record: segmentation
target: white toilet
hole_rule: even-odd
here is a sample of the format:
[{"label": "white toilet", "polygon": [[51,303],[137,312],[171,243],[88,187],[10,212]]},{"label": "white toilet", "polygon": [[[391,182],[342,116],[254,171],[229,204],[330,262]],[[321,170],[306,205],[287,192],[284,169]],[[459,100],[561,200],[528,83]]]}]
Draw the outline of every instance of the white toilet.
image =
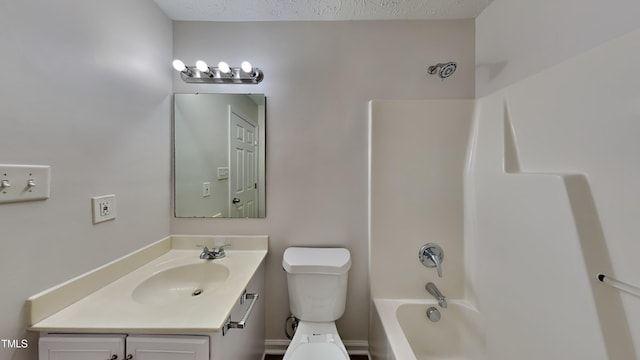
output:
[{"label": "white toilet", "polygon": [[283,360],[349,360],[349,356],[336,328],[335,321],[343,315],[345,308],[347,285],[347,274],[351,264],[349,250],[342,248],[312,248],[292,247],[285,250],[283,258],[283,267],[287,274],[290,309],[292,313],[299,321],[297,329],[285,354]]}]

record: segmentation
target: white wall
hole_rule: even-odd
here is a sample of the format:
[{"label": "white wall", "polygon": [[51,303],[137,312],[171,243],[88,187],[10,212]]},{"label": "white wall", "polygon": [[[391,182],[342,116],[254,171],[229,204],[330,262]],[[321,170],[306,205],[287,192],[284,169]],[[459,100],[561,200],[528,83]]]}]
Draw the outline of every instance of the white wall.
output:
[{"label": "white wall", "polygon": [[[639,27],[637,3],[624,2],[606,3],[606,9],[590,2],[531,3],[496,0],[477,20],[478,92],[491,94],[478,99],[466,182],[467,240],[468,295],[476,300],[487,321],[488,357],[494,359],[637,359],[640,348],[640,299],[604,286],[594,279],[599,271],[640,286],[640,267],[635,255],[640,251],[636,216],[640,211],[640,199],[636,188],[640,170],[637,159],[640,110],[639,72],[640,52],[637,45],[640,41]],[[549,28],[557,32],[544,46],[521,33],[518,46],[500,38],[505,23],[494,17],[498,13],[501,18],[526,19],[530,33],[549,34]],[[515,71],[493,82],[480,71],[484,54],[507,54],[507,64]],[[530,70],[528,54],[539,60],[544,57],[557,62]],[[573,32],[590,22],[604,25],[596,27],[607,34],[594,36],[594,31]],[[598,17],[575,16],[576,10],[581,14],[601,13]],[[625,14],[636,13],[633,20]]]},{"label": "white wall", "polygon": [[[474,104],[474,100],[430,100],[396,101],[375,100],[371,104],[370,180],[371,184],[370,255],[371,297],[376,298],[425,298],[429,296],[425,290],[426,282],[433,281],[447,298],[458,299],[463,297],[464,290],[463,195],[463,172]],[[418,248],[427,243],[436,243],[442,247],[445,255],[442,266],[443,278],[438,278],[436,269],[424,267],[418,259]]]},{"label": "white wall", "polygon": [[[244,92],[265,93],[267,97],[267,219],[246,220],[232,219],[172,219],[172,233],[207,233],[270,234],[270,248],[266,269],[267,335],[267,339],[285,339],[283,324],[289,313],[285,275],[281,265],[282,253],[287,246],[342,246],[351,249],[352,258],[346,312],[338,324],[342,337],[349,341],[367,339],[368,308],[369,299],[367,225],[367,104],[370,99],[474,98],[474,24],[473,20],[452,21],[279,22],[231,23],[174,22],[174,55],[191,65],[199,58],[214,64],[221,59],[236,66],[245,58],[265,71],[265,79],[260,85],[188,85],[174,75],[174,92]],[[455,75],[445,81],[426,75],[427,66],[447,60],[457,60],[459,67]]]},{"label": "white wall", "polygon": [[[640,15],[640,2],[633,0],[611,0],[607,1],[593,0],[539,0],[533,1],[515,0],[494,0],[490,6],[482,12],[476,20],[476,92],[478,96],[487,95],[505,86],[523,79],[553,65],[570,58],[606,41],[637,28]],[[607,65],[600,70],[607,72]]]},{"label": "white wall", "polygon": [[[36,336],[26,333],[25,300],[28,296],[96,267],[169,234],[170,200],[170,119],[171,69],[167,66],[171,58],[171,22],[152,1],[25,1],[0,1],[0,66],[3,70],[0,85],[0,163],[52,165],[51,199],[44,201],[0,205],[2,295],[0,299],[0,339],[29,339],[29,348],[17,350],[0,347],[0,359],[36,359]],[[112,193],[117,194],[118,216],[115,221],[92,225],[90,197]]]}]

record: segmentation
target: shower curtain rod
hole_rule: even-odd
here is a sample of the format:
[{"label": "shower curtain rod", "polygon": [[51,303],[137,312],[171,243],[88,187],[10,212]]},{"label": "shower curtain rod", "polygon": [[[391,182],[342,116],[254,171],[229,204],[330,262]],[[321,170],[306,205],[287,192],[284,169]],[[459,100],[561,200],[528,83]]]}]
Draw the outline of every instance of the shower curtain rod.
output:
[{"label": "shower curtain rod", "polygon": [[603,283],[619,290],[627,293],[640,298],[640,288],[636,286],[623,282],[611,277],[601,273],[599,273],[596,277],[599,281]]}]

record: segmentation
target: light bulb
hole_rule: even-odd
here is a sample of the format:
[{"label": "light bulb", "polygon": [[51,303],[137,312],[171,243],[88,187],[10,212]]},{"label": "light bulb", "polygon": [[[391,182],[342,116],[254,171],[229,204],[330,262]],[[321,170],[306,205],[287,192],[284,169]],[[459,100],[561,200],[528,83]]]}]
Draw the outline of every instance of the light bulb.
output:
[{"label": "light bulb", "polygon": [[218,63],[218,66],[219,70],[223,73],[229,73],[231,70],[229,66],[226,62],[222,61]]},{"label": "light bulb", "polygon": [[251,63],[247,61],[243,61],[241,64],[241,66],[242,70],[246,73],[251,73],[253,69]]},{"label": "light bulb", "polygon": [[177,59],[174,59],[172,63],[174,69],[181,72],[187,70],[186,66],[185,65],[181,60]]},{"label": "light bulb", "polygon": [[196,68],[201,72],[208,72],[209,70],[207,63],[201,60],[197,60],[195,64]]}]

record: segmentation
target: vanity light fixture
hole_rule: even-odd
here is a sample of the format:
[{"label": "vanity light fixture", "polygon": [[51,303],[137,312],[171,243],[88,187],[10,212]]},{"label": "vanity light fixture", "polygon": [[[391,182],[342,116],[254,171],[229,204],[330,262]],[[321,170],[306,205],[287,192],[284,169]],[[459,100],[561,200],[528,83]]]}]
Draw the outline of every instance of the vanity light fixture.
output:
[{"label": "vanity light fixture", "polygon": [[209,68],[205,61],[201,61],[203,60],[200,60],[196,61],[195,65],[198,70],[203,73],[209,72]]},{"label": "vanity light fixture", "polygon": [[174,69],[188,76],[192,76],[193,74],[191,70],[180,60],[179,59],[175,59],[172,63]]},{"label": "vanity light fixture", "polygon": [[241,68],[244,72],[249,73],[251,73],[252,69],[252,67],[251,63],[247,61],[243,61],[241,64]]},{"label": "vanity light fixture", "polygon": [[231,69],[227,63],[223,61],[222,61],[218,63],[218,67],[221,72],[227,74],[231,72]]},{"label": "vanity light fixture", "polygon": [[231,84],[257,84],[261,82],[264,76],[261,70],[252,66],[248,61],[242,62],[241,67],[231,67],[224,61],[219,62],[217,67],[209,67],[203,60],[198,60],[194,66],[187,66],[180,60],[177,59],[173,61],[173,66],[175,70],[180,72],[180,76],[186,83],[208,83]]},{"label": "vanity light fixture", "polygon": [[259,75],[257,73],[249,61],[243,61],[241,64],[241,68],[243,72],[244,72],[250,76],[252,76],[254,77]]}]

